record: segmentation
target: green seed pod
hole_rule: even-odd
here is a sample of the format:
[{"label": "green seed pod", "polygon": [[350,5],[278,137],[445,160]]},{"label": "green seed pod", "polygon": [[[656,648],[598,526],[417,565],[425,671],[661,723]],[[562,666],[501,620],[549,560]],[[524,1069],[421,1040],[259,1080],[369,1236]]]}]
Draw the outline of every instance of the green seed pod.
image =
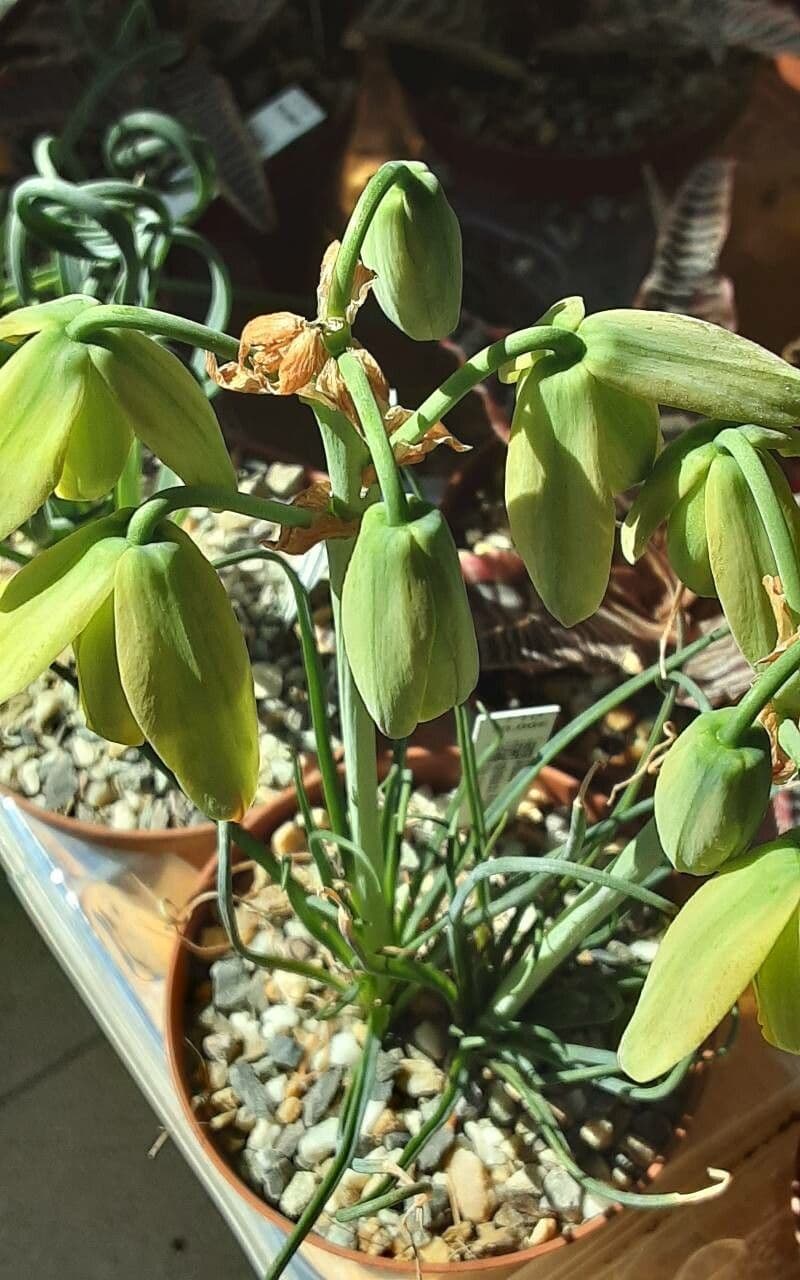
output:
[{"label": "green seed pod", "polygon": [[36,678],[73,642],[111,593],[117,564],[127,547],[125,533],[131,513],[129,508],[86,524],[35,558],[11,578],[0,596],[0,704],[22,690]]},{"label": "green seed pod", "polygon": [[345,577],[342,599],[342,620],[345,649],[356,685],[372,718],[386,736],[395,739],[408,737],[419,723],[434,719],[464,701],[474,689],[478,675],[478,653],[474,627],[452,535],[440,512],[417,499],[409,500],[409,521],[402,525],[390,525],[383,502],[367,509]]},{"label": "green seed pod", "polygon": [[19,339],[33,334],[0,369],[0,538],[18,528],[54,491],[67,499],[92,500],[107,494],[121,474],[135,434],[188,484],[235,485],[235,476],[214,412],[198,384],[177,358],[142,333],[117,329],[95,334],[87,342],[71,340],[66,331],[67,323],[97,300],[78,296],[23,309],[0,318],[0,339]]},{"label": "green seed pod", "polygon": [[507,457],[505,494],[512,538],[545,605],[564,626],[571,626],[592,614],[600,605],[608,584],[615,531],[614,494],[643,478],[652,465],[660,439],[656,406],[601,385],[581,361],[566,368],[556,357],[548,356],[536,362],[518,383],[517,399]]},{"label": "green seed pod", "polygon": [[462,283],[462,250],[459,223],[436,176],[421,162],[409,161],[400,180],[392,185],[381,200],[369,225],[362,247],[362,260],[376,275],[374,293],[385,315],[402,331],[415,340],[438,340],[448,335],[457,325],[461,307]]},{"label": "green seed pod", "polygon": [[88,727],[101,736],[112,742],[133,746],[141,745],[145,737],[134,718],[122,687],[117,659],[114,598],[112,593],[105,600],[73,643],[79,681],[81,704]]},{"label": "green seed pod", "polygon": [[793,426],[800,418],[800,371],[748,339],[700,319],[675,314],[628,309],[599,312],[585,318],[578,331],[586,346],[585,363],[598,378],[626,392],[669,406],[735,422],[753,422],[772,427]]},{"label": "green seed pod", "polygon": [[259,767],[258,723],[251,669],[244,641],[223,584],[192,540],[177,527],[164,522],[161,542],[128,546],[117,567],[114,584],[116,643],[121,685],[135,721],[199,809],[215,820],[239,820],[255,796]]},{"label": "green seed pod", "polygon": [[677,870],[703,876],[716,871],[723,863],[745,852],[758,831],[769,802],[772,774],[769,736],[761,726],[753,726],[738,745],[732,746],[720,741],[720,733],[735,715],[735,707],[702,713],[678,738],[664,759],[655,787],[655,819],[659,837],[669,860]]}]

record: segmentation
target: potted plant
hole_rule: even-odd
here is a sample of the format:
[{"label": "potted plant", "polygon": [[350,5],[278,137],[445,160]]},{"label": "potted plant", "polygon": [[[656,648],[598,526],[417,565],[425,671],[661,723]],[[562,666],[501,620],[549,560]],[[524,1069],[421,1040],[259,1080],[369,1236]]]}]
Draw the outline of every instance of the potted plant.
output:
[{"label": "potted plant", "polygon": [[[672,314],[624,310],[585,316],[579,298],[558,302],[540,322],[477,353],[411,412],[389,406],[383,374],[351,329],[370,288],[387,317],[414,340],[439,339],[455,326],[460,305],[460,229],[435,176],[420,163],[390,162],[367,185],[343,236],[324,256],[316,319],[281,312],[251,320],[239,339],[174,315],[78,295],[15,311],[0,322],[0,336],[20,345],[1,372],[0,399],[9,411],[0,446],[3,518],[8,529],[32,512],[60,475],[62,438],[88,388],[103,376],[103,417],[86,404],[86,466],[93,475],[131,387],[152,445],[203,466],[203,475],[87,523],[21,569],[0,595],[1,699],[12,696],[76,639],[99,728],[113,740],[146,739],[218,829],[217,904],[233,953],[216,973],[207,1061],[229,1106],[212,1126],[238,1155],[250,1149],[249,1175],[293,1222],[269,1273],[276,1278],[316,1223],[335,1252],[335,1227],[401,1210],[409,1240],[395,1267],[410,1274],[419,1262],[407,1212],[421,1211],[422,1262],[438,1269],[453,1239],[502,1255],[525,1213],[494,1223],[485,1216],[497,1195],[485,1144],[546,1167],[543,1196],[568,1224],[614,1204],[665,1208],[721,1192],[727,1179],[682,1195],[643,1191],[636,1171],[605,1181],[568,1112],[564,1091],[578,1082],[629,1102],[669,1098],[752,978],[767,1039],[796,1052],[800,838],[796,830],[753,848],[775,776],[785,776],[798,761],[798,515],[773,455],[796,451],[800,373],[749,341],[705,322]],[[719,595],[729,626],[754,669],[754,683],[737,706],[701,713],[664,756],[653,799],[638,799],[645,773],[637,771],[605,820],[588,828],[580,794],[562,839],[545,853],[502,846],[521,799],[542,768],[586,726],[651,681],[661,681],[665,700],[646,755],[660,744],[684,661],[720,636],[713,631],[607,694],[557,734],[487,803],[465,709],[478,675],[477,647],[453,540],[438,509],[406,489],[402,472],[449,436],[442,419],[471,387],[500,367],[517,385],[505,489],[513,538],[544,602],[565,626],[593,613],[604,595],[614,540],[614,493],[641,484],[621,533],[624,553],[634,559],[664,519],[672,562],[694,592]],[[329,558],[344,755],[342,775],[333,752],[311,622],[298,593],[325,817],[300,783],[296,797],[306,844],[274,848],[240,826],[257,779],[257,729],[250,662],[217,571],[170,517],[176,510],[208,506],[278,523],[284,552],[324,540]],[[298,395],[315,413],[331,479],[286,503],[239,491],[218,431],[153,335],[198,346],[220,385],[248,393]],[[417,726],[451,709],[456,715],[463,772],[454,796],[432,811],[413,858],[404,844],[413,781],[403,753]],[[244,929],[235,882],[234,846],[268,879],[258,885],[286,927],[282,939],[259,898],[260,933]],[[399,1142],[361,1146],[397,1088],[426,1103],[417,1116],[389,1116]],[[308,997],[320,1026],[341,1020],[333,1081],[296,1008]],[[658,403],[707,415],[659,453]],[[300,1136],[303,1178],[286,1201],[286,1130],[298,1122],[298,1104],[310,1126]],[[680,911],[657,889],[672,867],[702,881]],[[560,1224],[538,1207],[521,1254],[552,1247]],[[443,1180],[452,1193],[450,1238],[431,1246]],[[620,930],[648,911],[647,948],[620,950]],[[395,743],[395,764],[379,783],[376,728]],[[503,1148],[503,1106],[518,1141]],[[543,1194],[523,1169],[523,1197]],[[274,1074],[279,1055],[301,1082]],[[240,1004],[262,1000],[262,1025]],[[672,919],[657,949],[657,915]],[[57,387],[60,411],[45,415]],[[624,842],[607,842],[630,823]]]}]

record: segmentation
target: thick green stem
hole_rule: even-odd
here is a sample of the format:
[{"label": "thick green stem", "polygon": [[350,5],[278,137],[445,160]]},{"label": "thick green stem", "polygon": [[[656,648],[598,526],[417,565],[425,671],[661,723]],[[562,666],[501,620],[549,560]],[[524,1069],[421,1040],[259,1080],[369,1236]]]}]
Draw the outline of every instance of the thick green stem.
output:
[{"label": "thick green stem", "polygon": [[170,341],[180,342],[209,351],[222,359],[237,360],[239,347],[238,340],[231,336],[202,324],[170,313],[142,307],[112,304],[103,304],[93,307],[88,307],[66,325],[67,336],[77,341],[90,341],[92,335],[109,328],[129,328],[163,337]]},{"label": "thick green stem", "polygon": [[584,354],[585,345],[578,335],[569,330],[550,326],[533,326],[507,336],[479,352],[468,360],[427,397],[410,418],[393,434],[393,443],[413,444],[422,439],[431,426],[439,421],[466,395],[477,385],[504,365],[522,355],[539,350],[552,352],[570,364],[578,362]]},{"label": "thick green stem", "polygon": [[[581,947],[585,938],[608,919],[615,910],[627,900],[625,892],[614,888],[589,886],[575,901],[544,933],[538,954],[531,948],[508,973],[499,985],[491,1003],[491,1016],[502,1021],[515,1017],[553,973],[572,954]],[[650,821],[622,851],[608,869],[608,874],[631,885],[642,885],[664,862],[664,855],[656,832],[654,820]]]},{"label": "thick green stem", "polygon": [[237,512],[271,523],[307,528],[313,524],[315,516],[310,510],[257,496],[215,486],[176,486],[161,491],[141,505],[131,518],[127,536],[132,543],[144,544],[151,539],[158,525],[174,511],[200,507]]},{"label": "thick green stem", "polygon": [[[334,628],[337,639],[336,652],[342,740],[344,745],[346,790],[352,840],[363,850],[376,873],[378,885],[383,883],[384,859],[378,793],[376,730],[357,689],[346,657],[341,626],[341,597],[346,570],[356,539],[331,539],[327,545]],[[365,454],[363,442],[343,415],[314,404],[313,408],[321,433],[333,495],[349,506],[358,502]],[[369,876],[356,864],[354,872],[357,883],[353,886],[364,909],[362,937],[366,946],[376,952],[395,941],[391,912],[381,893],[374,892],[375,877]]]},{"label": "thick green stem", "polygon": [[749,488],[765,530],[775,561],[782,588],[787,602],[792,609],[800,611],[800,565],[791,527],[758,451],[737,428],[728,428],[716,437],[715,444],[726,449],[736,461]]},{"label": "thick green stem", "polygon": [[383,165],[366,185],[357,202],[344,233],[334,269],[327,303],[325,319],[342,322],[340,351],[345,347],[349,337],[346,314],[351,298],[354,278],[364,238],[370,223],[381,201],[391,187],[401,179],[407,164],[402,161],[392,161]]},{"label": "thick green stem", "polygon": [[347,388],[352,398],[372,459],[391,525],[404,524],[408,518],[407,505],[399,471],[384,424],[382,415],[373,392],[364,366],[352,352],[346,351],[338,359],[338,365]]},{"label": "thick green stem", "polygon": [[796,641],[758,677],[749,691],[743,696],[730,720],[719,733],[719,740],[726,745],[736,745],[748,731],[760,713],[785,684],[790,679],[800,670],[800,642]]}]

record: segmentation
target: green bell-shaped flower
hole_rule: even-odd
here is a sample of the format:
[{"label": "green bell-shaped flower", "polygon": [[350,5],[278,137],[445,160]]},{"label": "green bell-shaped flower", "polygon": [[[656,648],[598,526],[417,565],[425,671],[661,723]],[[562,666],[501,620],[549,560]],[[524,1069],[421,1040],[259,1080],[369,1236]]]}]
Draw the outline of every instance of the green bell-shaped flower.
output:
[{"label": "green bell-shaped flower", "polygon": [[438,340],[448,335],[457,325],[461,307],[462,285],[462,249],[459,223],[436,177],[422,162],[408,161],[400,177],[381,199],[369,225],[361,250],[362,261],[375,272],[374,293],[385,315],[408,336],[416,340]]},{"label": "green bell-shaped flower", "polygon": [[542,356],[520,375],[506,465],[505,496],[512,538],[546,607],[564,626],[572,626],[592,614],[599,607],[608,585],[615,532],[615,495],[645,477],[652,465],[661,441],[656,405],[617,390],[596,379],[582,360],[566,367],[556,355]]},{"label": "green bell-shaped flower", "polygon": [[115,741],[136,745],[146,739],[153,745],[198,808],[216,820],[241,818],[254,798],[259,762],[257,714],[249,659],[227,595],[215,571],[189,537],[167,520],[160,530],[160,542],[133,546],[126,538],[130,509],[89,523],[39,555],[12,578],[0,596],[0,702],[7,700],[41,674],[71,644],[75,644],[83,704],[91,727]]},{"label": "green bell-shaped flower", "polygon": [[357,688],[372,718],[387,738],[407,738],[419,723],[433,719],[466,700],[474,688],[478,678],[478,651],[474,628],[453,538],[440,512],[417,499],[410,499],[408,523],[391,525],[383,502],[367,509],[345,577],[342,599],[342,620],[345,649]]},{"label": "green bell-shaped flower", "polygon": [[621,548],[631,563],[642,554],[649,539],[662,521],[667,521],[667,549],[671,563],[682,582],[700,596],[718,596],[739,648],[753,665],[773,651],[778,637],[775,613],[763,581],[767,578],[779,579],[791,615],[800,614],[800,519],[786,478],[769,451],[790,456],[798,451],[800,433],[752,426],[733,428],[724,421],[703,421],[688,429],[664,449],[632,505],[621,530]]},{"label": "green bell-shaped flower", "polygon": [[733,746],[720,740],[720,735],[735,714],[736,708],[726,708],[700,714],[670,748],[660,769],[655,790],[655,819],[660,841],[670,861],[678,871],[704,876],[717,870],[722,864],[746,851],[756,834],[768,808],[772,776],[769,736],[760,725],[753,725],[742,741]]},{"label": "green bell-shaped flower", "polygon": [[700,319],[675,314],[633,309],[618,309],[588,315],[577,330],[586,347],[585,360],[590,371],[601,380],[629,394],[688,411],[736,422],[754,422],[774,427],[790,426],[800,420],[800,370],[748,339]]},{"label": "green bell-shaped flower", "polygon": [[0,537],[5,537],[31,516],[52,492],[71,500],[92,500],[107,494],[121,474],[134,434],[187,483],[235,487],[235,474],[214,413],[197,382],[178,359],[152,339],[134,330],[108,329],[77,341],[69,337],[68,324],[97,299],[77,295],[14,311],[0,319],[0,340],[28,340],[0,369]]},{"label": "green bell-shaped flower", "polygon": [[726,864],[719,873],[701,885],[670,924],[646,979],[639,1001],[619,1046],[618,1059],[624,1072],[638,1082],[652,1081],[698,1049],[735,1004],[751,981],[755,979],[761,1023],[768,1040],[796,1053],[800,1047],[800,1001],[796,998],[800,983],[798,909],[800,902],[800,834],[796,829]]}]

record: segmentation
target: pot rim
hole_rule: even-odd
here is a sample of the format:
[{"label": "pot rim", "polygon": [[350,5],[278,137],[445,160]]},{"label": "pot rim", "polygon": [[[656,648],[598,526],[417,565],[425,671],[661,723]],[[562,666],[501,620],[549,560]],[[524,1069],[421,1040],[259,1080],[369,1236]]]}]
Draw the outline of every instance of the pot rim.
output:
[{"label": "pot rim", "polygon": [[[225,1181],[262,1217],[288,1235],[296,1224],[262,1199],[244,1182],[209,1138],[191,1106],[191,1093],[185,1071],[184,1011],[189,967],[192,957],[176,937],[166,981],[164,1038],[170,1073],[185,1118],[205,1154]],[[618,1202],[610,1202],[604,1212],[575,1227],[569,1234],[516,1252],[467,1261],[432,1264],[430,1270],[438,1276],[454,1276],[463,1273],[498,1271],[522,1265],[583,1239],[624,1211]],[[657,1159],[645,1172],[641,1181],[648,1186],[657,1178],[676,1146],[683,1141],[705,1082],[706,1060],[701,1058],[694,1064],[687,1079],[687,1097],[665,1157]],[[434,752],[412,746],[405,757],[419,783],[445,788],[452,785],[453,761],[459,758],[455,748]],[[398,1276],[411,1276],[415,1264],[398,1258],[376,1257],[334,1244],[312,1230],[303,1242],[348,1262]],[[298,811],[294,787],[285,789],[265,810],[261,832],[271,832]],[[559,792],[566,781],[579,785],[569,775],[547,766],[540,775],[542,783],[555,783],[554,791]],[[202,886],[215,874],[216,856],[207,863],[199,877]],[[313,801],[321,783],[317,773],[306,780],[309,796]],[[196,926],[196,914],[187,921],[183,937]]]}]

